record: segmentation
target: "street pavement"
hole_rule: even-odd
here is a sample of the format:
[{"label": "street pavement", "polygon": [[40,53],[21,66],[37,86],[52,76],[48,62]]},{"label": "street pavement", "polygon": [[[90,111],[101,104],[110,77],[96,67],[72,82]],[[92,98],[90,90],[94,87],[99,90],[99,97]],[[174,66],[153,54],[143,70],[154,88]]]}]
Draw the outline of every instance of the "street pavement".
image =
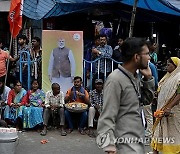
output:
[{"label": "street pavement", "polygon": [[[91,138],[87,135],[82,135],[76,130],[66,136],[61,136],[59,130],[55,129],[57,130],[49,130],[47,135],[45,136],[41,136],[39,132],[33,131],[29,131],[18,133],[19,141],[17,144],[16,150],[15,154],[103,154],[104,152],[96,146],[95,138]],[[150,151],[152,151],[150,147],[146,145],[146,154]],[[41,143],[41,140],[47,140],[48,142],[44,144]]]}]

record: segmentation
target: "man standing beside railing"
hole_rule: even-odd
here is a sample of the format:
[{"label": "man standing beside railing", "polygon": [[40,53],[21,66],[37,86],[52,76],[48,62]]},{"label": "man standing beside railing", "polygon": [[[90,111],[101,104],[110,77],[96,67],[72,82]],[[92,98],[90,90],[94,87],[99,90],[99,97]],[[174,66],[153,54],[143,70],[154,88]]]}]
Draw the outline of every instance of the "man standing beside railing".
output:
[{"label": "man standing beside railing", "polygon": [[30,49],[28,45],[28,38],[24,35],[20,35],[18,38],[18,46],[19,44],[18,56],[22,55],[20,56],[22,56],[21,62],[20,61],[19,59],[16,63],[16,79],[19,80],[20,80],[20,64],[23,61],[24,61],[22,64],[22,82],[21,80],[23,88],[27,90],[28,88],[28,63],[26,62],[25,61],[28,61],[28,55],[27,53],[31,54],[30,53]]},{"label": "man standing beside railing", "polygon": [[[105,58],[111,58],[113,53],[113,50],[111,46],[109,45],[107,45],[107,36],[105,35],[100,35],[100,45],[96,48],[92,49],[92,53],[94,58],[96,59],[100,58],[100,60],[96,61],[95,66],[95,74],[93,78],[93,80],[98,79],[96,78],[104,79],[102,80],[106,79],[107,76],[111,73],[112,69],[112,65],[111,60]],[[94,85],[94,82],[93,83]]]},{"label": "man standing beside railing", "polygon": [[39,84],[39,87],[42,88],[42,54],[41,43],[41,39],[38,37],[33,37],[32,40],[31,56],[31,58],[33,61],[32,65],[31,66],[31,76],[34,78],[32,79],[37,79]]},{"label": "man standing beside railing", "polygon": [[[86,77],[85,82],[87,84],[85,84],[88,89],[91,89],[91,79],[90,81],[91,76],[90,78],[91,74],[90,76],[91,73],[94,74],[95,68],[94,63],[86,63],[85,66]],[[88,49],[85,55],[85,60],[90,61],[94,60],[93,59],[94,54],[92,53],[92,49],[93,50],[99,46],[100,44],[100,39],[99,35],[96,35],[94,39],[93,45]],[[92,66],[92,71],[91,68],[91,64]]]},{"label": "man standing beside railing", "polygon": [[[118,45],[116,46],[115,47],[113,52],[112,59],[116,60],[114,61],[122,62],[122,56],[121,49],[121,45],[122,45],[124,40],[121,38],[119,38],[118,41]],[[116,70],[114,69],[118,68],[118,63],[116,63],[114,62],[113,66],[113,70]]]}]

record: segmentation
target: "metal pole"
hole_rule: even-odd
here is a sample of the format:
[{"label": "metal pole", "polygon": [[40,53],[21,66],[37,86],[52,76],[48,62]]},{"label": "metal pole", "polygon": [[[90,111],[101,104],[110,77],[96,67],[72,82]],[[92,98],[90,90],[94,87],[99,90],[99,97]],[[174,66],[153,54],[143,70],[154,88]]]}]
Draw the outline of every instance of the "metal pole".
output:
[{"label": "metal pole", "polygon": [[131,20],[129,33],[129,37],[132,37],[133,35],[133,31],[135,18],[137,5],[138,0],[134,0],[133,10],[132,13]]}]

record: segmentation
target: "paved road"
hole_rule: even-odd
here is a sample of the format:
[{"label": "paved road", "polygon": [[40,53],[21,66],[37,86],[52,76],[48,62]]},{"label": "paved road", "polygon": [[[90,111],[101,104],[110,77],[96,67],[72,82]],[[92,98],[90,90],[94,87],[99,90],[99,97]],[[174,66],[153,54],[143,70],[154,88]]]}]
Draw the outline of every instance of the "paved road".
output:
[{"label": "paved road", "polygon": [[[52,130],[47,132],[49,133],[44,137],[39,135],[39,133],[34,131],[30,131],[19,133],[18,132],[19,139],[19,143],[16,149],[16,154],[103,154],[103,151],[97,147],[96,143],[94,138],[90,138],[90,137],[86,135],[82,135],[77,131],[75,131],[68,135],[64,137],[59,134],[61,133],[57,130]],[[49,143],[43,144],[40,143],[42,139],[47,139]],[[150,151],[151,151],[150,147],[146,145],[146,153]]]}]

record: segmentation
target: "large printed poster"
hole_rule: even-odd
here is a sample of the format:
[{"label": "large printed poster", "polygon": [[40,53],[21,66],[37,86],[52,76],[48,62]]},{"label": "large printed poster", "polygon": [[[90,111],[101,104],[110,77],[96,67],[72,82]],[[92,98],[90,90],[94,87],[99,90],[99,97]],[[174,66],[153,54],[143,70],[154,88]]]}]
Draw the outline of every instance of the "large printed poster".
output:
[{"label": "large printed poster", "polygon": [[42,35],[42,66],[42,87],[45,92],[52,89],[51,88],[52,83],[57,83],[60,85],[61,89],[64,93],[65,94],[69,88],[73,87],[73,77],[78,75],[82,77],[83,61],[83,32],[81,31],[71,31],[51,30],[43,30]]}]

